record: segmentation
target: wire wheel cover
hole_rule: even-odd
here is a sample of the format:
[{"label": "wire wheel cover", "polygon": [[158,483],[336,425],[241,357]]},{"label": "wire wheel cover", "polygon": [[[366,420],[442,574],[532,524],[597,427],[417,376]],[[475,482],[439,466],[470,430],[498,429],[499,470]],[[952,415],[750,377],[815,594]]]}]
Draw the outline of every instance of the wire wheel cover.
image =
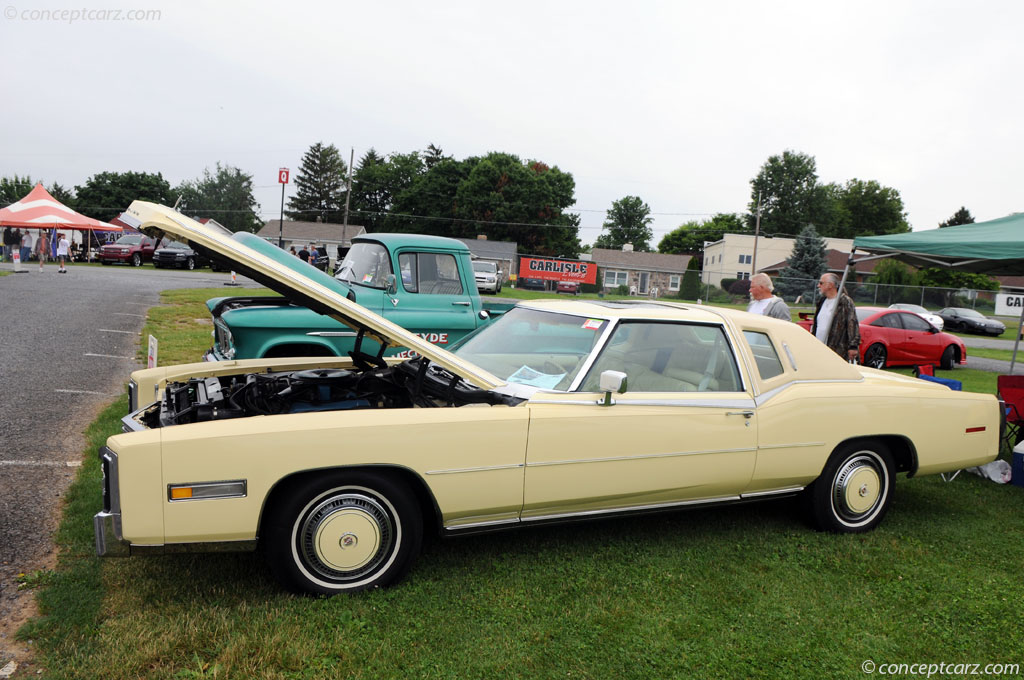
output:
[{"label": "wire wheel cover", "polygon": [[348,492],[328,496],[301,516],[296,538],[298,551],[306,565],[320,576],[333,581],[345,581],[356,580],[379,569],[383,562],[393,556],[396,539],[394,517],[379,500],[363,493]]}]

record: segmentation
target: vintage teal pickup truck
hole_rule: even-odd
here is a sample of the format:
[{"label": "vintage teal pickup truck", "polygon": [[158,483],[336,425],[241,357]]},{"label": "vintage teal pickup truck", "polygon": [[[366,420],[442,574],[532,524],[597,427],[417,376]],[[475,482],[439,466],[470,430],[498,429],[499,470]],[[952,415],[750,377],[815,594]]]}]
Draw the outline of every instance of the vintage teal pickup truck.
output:
[{"label": "vintage teal pickup truck", "polygon": [[[483,302],[478,294],[469,248],[459,240],[425,235],[376,233],[357,237],[333,278],[268,243],[248,243],[294,270],[437,345],[448,347],[477,328],[487,324],[514,306],[509,303]],[[213,318],[215,344],[204,358],[218,360],[302,356],[347,356],[356,344],[356,332],[332,319],[282,297],[217,297],[206,302]],[[409,356],[407,347],[388,347],[383,356]],[[379,346],[368,340],[360,348],[363,353],[375,354]]]}]

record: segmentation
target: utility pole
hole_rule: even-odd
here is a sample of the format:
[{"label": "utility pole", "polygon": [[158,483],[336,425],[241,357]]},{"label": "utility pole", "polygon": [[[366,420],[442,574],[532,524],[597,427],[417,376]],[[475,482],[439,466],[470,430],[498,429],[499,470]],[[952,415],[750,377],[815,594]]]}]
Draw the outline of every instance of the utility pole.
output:
[{"label": "utility pole", "polygon": [[761,213],[761,193],[759,190],[756,216],[755,231],[755,236],[751,267],[751,277],[756,273],[756,264],[757,250]]},{"label": "utility pole", "polygon": [[348,221],[351,190],[354,158],[354,148],[350,146],[350,162],[347,183],[345,209],[344,208],[343,227],[344,229],[343,236],[344,239],[344,232],[347,232]]},{"label": "utility pole", "polygon": [[282,186],[281,207],[279,226],[279,248],[283,248],[283,213],[285,197],[285,190],[289,180],[289,176],[290,172],[288,168],[279,168],[279,182]]}]

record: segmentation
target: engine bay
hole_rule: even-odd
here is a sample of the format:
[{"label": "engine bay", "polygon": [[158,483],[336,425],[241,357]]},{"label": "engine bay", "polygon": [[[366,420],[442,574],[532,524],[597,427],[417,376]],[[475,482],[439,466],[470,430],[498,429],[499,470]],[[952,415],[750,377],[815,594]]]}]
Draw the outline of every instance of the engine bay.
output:
[{"label": "engine bay", "polygon": [[470,386],[459,377],[419,356],[396,365],[373,365],[358,361],[352,368],[332,368],[191,378],[185,381],[167,383],[161,401],[145,409],[140,415],[141,424],[151,428],[254,416],[289,414],[308,412],[374,409],[455,407],[473,404],[498,405],[515,405],[523,399]]}]

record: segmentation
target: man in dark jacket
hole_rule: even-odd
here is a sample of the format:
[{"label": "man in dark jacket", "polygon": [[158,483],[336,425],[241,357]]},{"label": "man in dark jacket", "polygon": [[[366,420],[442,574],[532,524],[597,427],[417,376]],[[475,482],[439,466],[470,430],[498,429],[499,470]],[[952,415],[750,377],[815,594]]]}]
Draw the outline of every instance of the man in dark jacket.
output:
[{"label": "man in dark jacket", "polygon": [[840,278],[833,273],[826,273],[821,276],[818,286],[823,296],[817,305],[815,317],[810,332],[845,360],[855,361],[859,354],[860,337],[859,326],[854,303],[848,295],[839,291]]}]

